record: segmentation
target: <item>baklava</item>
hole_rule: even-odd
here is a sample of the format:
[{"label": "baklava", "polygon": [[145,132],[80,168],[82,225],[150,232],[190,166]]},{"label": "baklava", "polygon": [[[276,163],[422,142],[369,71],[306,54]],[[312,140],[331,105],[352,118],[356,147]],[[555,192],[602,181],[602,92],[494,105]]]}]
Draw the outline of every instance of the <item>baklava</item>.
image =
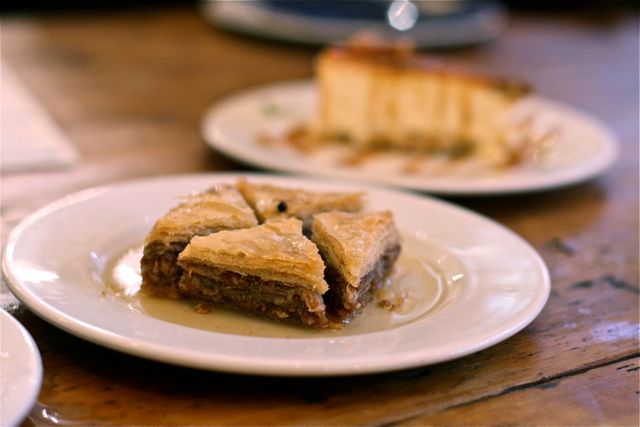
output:
[{"label": "baklava", "polygon": [[323,276],[325,267],[316,245],[302,234],[302,222],[296,218],[270,220],[261,225],[247,229],[223,231],[211,235],[194,237],[178,258],[178,264],[185,271],[179,282],[180,293],[219,306],[254,314],[259,316],[297,323],[316,328],[325,328],[331,325],[327,317],[323,297],[329,288]]},{"label": "baklava", "polygon": [[220,185],[205,192],[188,196],[177,206],[173,208],[165,215],[157,220],[153,228],[146,238],[143,256],[141,260],[142,292],[149,295],[178,299],[182,296],[177,287],[183,270],[175,263],[179,253],[184,249],[194,236],[203,236],[223,230],[253,227],[258,223],[254,212],[234,186],[228,185]]},{"label": "baklava", "polygon": [[312,239],[318,247],[326,265],[325,277],[330,289],[325,296],[328,316],[335,321],[343,322],[349,320],[373,299],[373,292],[384,285],[385,280],[390,273],[401,249],[399,233],[395,226],[392,213],[388,211],[369,213],[356,213],[332,212],[316,214],[312,227]]},{"label": "baklava", "polygon": [[287,188],[266,184],[254,184],[242,179],[236,183],[239,190],[253,209],[261,222],[274,218],[293,217],[302,220],[306,228],[310,226],[313,215],[321,212],[334,211],[357,212],[361,211],[364,205],[364,193],[358,192],[317,192],[291,188]]}]

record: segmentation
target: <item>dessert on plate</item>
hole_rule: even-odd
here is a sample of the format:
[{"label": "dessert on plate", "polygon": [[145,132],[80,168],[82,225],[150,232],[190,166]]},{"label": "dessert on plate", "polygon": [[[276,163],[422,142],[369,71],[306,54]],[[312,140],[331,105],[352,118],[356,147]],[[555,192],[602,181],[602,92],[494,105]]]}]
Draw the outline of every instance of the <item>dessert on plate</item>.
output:
[{"label": "dessert on plate", "polygon": [[188,296],[211,302],[218,306],[222,306],[276,319],[298,322],[312,327],[323,328],[329,326],[322,295],[329,289],[324,277],[325,267],[316,247],[302,232],[302,222],[296,218],[270,220],[261,225],[247,229],[223,231],[207,236],[195,236],[179,256],[178,263],[185,271],[179,283],[181,292]]},{"label": "dessert on plate", "polygon": [[359,149],[391,149],[430,153],[442,153],[450,157],[467,156],[493,166],[508,165],[517,160],[523,141],[507,137],[505,118],[512,106],[530,91],[523,83],[461,71],[427,56],[418,55],[411,48],[394,46],[377,46],[361,44],[331,48],[321,53],[316,62],[316,78],[319,89],[319,113],[312,132],[323,139],[336,140],[349,144]]},{"label": "dessert on plate", "polygon": [[327,267],[325,274],[329,287],[325,300],[329,314],[332,318],[342,321],[348,320],[356,314],[358,310],[371,301],[373,297],[373,291],[383,286],[400,252],[401,245],[398,231],[395,226],[392,213],[388,211],[368,213],[354,213],[334,212],[322,213],[315,216],[312,228],[312,239],[318,247]]},{"label": "dessert on plate", "polygon": [[147,295],[173,299],[188,298],[214,306],[233,309],[264,317],[317,328],[339,328],[354,317],[372,298],[372,291],[383,285],[400,251],[399,235],[390,212],[362,212],[365,193],[329,192],[315,192],[263,184],[252,184],[241,178],[235,185],[221,185],[205,192],[189,196],[157,221],[146,239],[141,262],[142,283],[141,290]]},{"label": "dessert on plate", "polygon": [[188,196],[177,206],[173,208],[165,215],[157,220],[145,241],[143,256],[141,260],[142,292],[146,294],[171,298],[181,298],[177,284],[183,271],[176,263],[179,253],[184,249],[194,236],[210,234],[222,230],[252,227],[258,224],[255,214],[235,187],[230,185],[219,185],[205,192]]}]

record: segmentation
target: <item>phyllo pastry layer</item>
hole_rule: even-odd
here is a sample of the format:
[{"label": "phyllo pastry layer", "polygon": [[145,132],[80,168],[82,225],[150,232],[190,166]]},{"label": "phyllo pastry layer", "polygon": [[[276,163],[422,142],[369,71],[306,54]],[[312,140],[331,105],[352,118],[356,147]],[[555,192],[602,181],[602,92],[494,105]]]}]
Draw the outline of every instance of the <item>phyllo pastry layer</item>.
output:
[{"label": "phyllo pastry layer", "polygon": [[322,295],[329,289],[324,277],[324,264],[316,246],[302,234],[302,222],[294,218],[271,220],[262,225],[242,230],[223,231],[203,237],[194,237],[178,258],[178,263],[185,271],[178,286],[183,294],[221,306],[319,328],[329,327]]},{"label": "phyllo pastry layer", "polygon": [[257,224],[257,219],[253,211],[236,188],[230,185],[219,185],[205,192],[191,195],[187,197],[177,206],[173,208],[164,216],[158,219],[145,241],[144,253],[141,261],[142,285],[141,289],[145,294],[173,298],[180,298],[178,284],[182,271],[176,263],[178,255],[194,236],[203,236],[223,230],[253,227]]},{"label": "phyllo pastry layer", "polygon": [[316,192],[290,188],[286,188],[265,184],[253,184],[241,178],[236,184],[239,190],[254,210],[259,220],[263,222],[270,219],[284,217],[293,217],[302,220],[306,226],[310,224],[312,216],[317,213],[331,211],[360,212],[364,205],[364,193],[330,192]]},{"label": "phyllo pastry layer", "polygon": [[312,238],[318,247],[327,267],[325,277],[331,289],[325,296],[328,314],[333,318],[342,321],[350,319],[361,308],[371,301],[373,291],[382,285],[389,274],[400,252],[401,246],[399,235],[394,223],[392,213],[388,211],[369,213],[353,213],[335,212],[321,213],[315,216],[312,228]]}]

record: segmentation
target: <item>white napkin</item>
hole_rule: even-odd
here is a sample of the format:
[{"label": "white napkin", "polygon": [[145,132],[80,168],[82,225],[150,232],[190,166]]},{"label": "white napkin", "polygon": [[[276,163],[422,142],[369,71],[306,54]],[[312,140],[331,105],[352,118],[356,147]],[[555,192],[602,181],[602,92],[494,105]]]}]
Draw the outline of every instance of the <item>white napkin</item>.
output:
[{"label": "white napkin", "polygon": [[0,73],[1,83],[0,170],[3,174],[7,173],[68,167],[77,162],[79,157],[77,151],[54,121],[27,89],[14,71],[3,61]]}]

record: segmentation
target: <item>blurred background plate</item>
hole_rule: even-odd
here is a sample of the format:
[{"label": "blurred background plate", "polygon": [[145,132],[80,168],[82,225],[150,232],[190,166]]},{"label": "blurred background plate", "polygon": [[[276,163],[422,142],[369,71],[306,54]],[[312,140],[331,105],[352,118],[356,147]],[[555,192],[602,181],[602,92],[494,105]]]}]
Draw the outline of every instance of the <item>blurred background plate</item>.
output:
[{"label": "blurred background plate", "polygon": [[306,1],[284,0],[240,1],[221,1],[209,0],[202,3],[203,14],[212,23],[223,28],[252,35],[288,41],[315,44],[329,44],[344,40],[364,30],[391,39],[399,37],[412,40],[418,47],[446,47],[479,43],[494,39],[502,32],[506,21],[506,13],[499,3],[488,1],[420,1],[398,0],[316,0]]},{"label": "blurred background plate", "polygon": [[328,144],[306,152],[286,142],[288,133],[304,124],[311,123],[316,115],[317,98],[316,85],[311,81],[290,81],[248,89],[216,103],[205,114],[202,124],[202,133],[205,140],[211,147],[237,160],[263,168],[286,172],[371,182],[437,194],[476,196],[519,193],[552,189],[574,184],[593,178],[612,167],[618,155],[618,140],[614,133],[596,117],[573,107],[545,98],[529,97],[513,108],[529,112],[561,129],[555,142],[538,153],[535,161],[525,162],[503,169],[482,168],[471,159],[457,162],[443,169],[437,158],[421,159],[410,153],[380,152],[364,157],[351,147],[337,144]]}]

